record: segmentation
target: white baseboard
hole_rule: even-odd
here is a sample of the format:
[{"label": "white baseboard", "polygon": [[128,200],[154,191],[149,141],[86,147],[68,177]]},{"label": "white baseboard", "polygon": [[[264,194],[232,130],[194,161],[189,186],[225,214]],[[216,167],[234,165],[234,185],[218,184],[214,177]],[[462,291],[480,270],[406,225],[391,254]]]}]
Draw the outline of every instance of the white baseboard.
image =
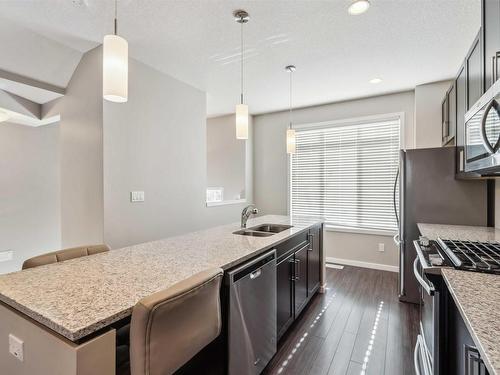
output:
[{"label": "white baseboard", "polygon": [[359,267],[364,268],[374,269],[393,272],[399,272],[399,267],[390,265],[373,263],[366,262],[354,260],[343,259],[331,257],[326,257],[326,263],[334,263],[339,264]]}]

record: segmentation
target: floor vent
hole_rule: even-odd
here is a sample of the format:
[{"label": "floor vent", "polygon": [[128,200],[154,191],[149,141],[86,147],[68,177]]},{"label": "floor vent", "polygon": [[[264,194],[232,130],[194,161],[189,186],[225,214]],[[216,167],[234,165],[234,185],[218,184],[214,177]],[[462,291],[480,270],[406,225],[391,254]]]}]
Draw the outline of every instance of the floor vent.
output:
[{"label": "floor vent", "polygon": [[326,263],[326,267],[328,268],[339,269],[344,269],[344,266],[342,265],[331,263]]}]

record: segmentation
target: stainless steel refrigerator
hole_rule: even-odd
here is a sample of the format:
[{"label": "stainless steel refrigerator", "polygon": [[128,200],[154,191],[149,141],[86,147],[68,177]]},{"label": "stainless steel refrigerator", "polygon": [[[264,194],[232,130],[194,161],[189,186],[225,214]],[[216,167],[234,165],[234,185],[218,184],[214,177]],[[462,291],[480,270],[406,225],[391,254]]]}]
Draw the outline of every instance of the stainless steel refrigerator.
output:
[{"label": "stainless steel refrigerator", "polygon": [[419,303],[419,290],[412,269],[416,253],[412,241],[419,238],[417,223],[422,223],[487,226],[487,182],[483,180],[461,180],[455,179],[455,148],[450,146],[445,148],[420,149],[401,151],[400,158],[399,189],[399,232],[395,239],[399,246],[400,253],[399,284],[400,301]]}]

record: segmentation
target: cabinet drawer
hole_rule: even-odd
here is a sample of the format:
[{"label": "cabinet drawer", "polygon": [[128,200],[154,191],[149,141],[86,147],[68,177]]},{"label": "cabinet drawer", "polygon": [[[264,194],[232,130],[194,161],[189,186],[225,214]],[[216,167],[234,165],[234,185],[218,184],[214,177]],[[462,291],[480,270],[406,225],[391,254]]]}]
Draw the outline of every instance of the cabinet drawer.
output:
[{"label": "cabinet drawer", "polygon": [[308,240],[308,229],[302,232],[295,235],[291,238],[276,246],[277,259],[278,263],[290,252],[298,250],[299,247],[304,245]]}]

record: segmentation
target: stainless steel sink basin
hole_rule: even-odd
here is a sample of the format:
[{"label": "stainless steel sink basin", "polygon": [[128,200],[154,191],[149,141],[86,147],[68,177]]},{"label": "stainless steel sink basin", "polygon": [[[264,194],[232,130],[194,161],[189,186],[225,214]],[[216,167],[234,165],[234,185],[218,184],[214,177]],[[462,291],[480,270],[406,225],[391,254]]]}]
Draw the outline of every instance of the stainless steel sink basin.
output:
[{"label": "stainless steel sink basin", "polygon": [[239,230],[232,233],[235,234],[248,236],[261,237],[267,237],[272,235],[275,233],[260,232],[249,230],[242,229],[244,230]]},{"label": "stainless steel sink basin", "polygon": [[279,233],[292,227],[291,225],[275,224],[262,224],[257,226],[249,228],[248,230],[253,231],[270,233],[275,234],[275,233]]}]

